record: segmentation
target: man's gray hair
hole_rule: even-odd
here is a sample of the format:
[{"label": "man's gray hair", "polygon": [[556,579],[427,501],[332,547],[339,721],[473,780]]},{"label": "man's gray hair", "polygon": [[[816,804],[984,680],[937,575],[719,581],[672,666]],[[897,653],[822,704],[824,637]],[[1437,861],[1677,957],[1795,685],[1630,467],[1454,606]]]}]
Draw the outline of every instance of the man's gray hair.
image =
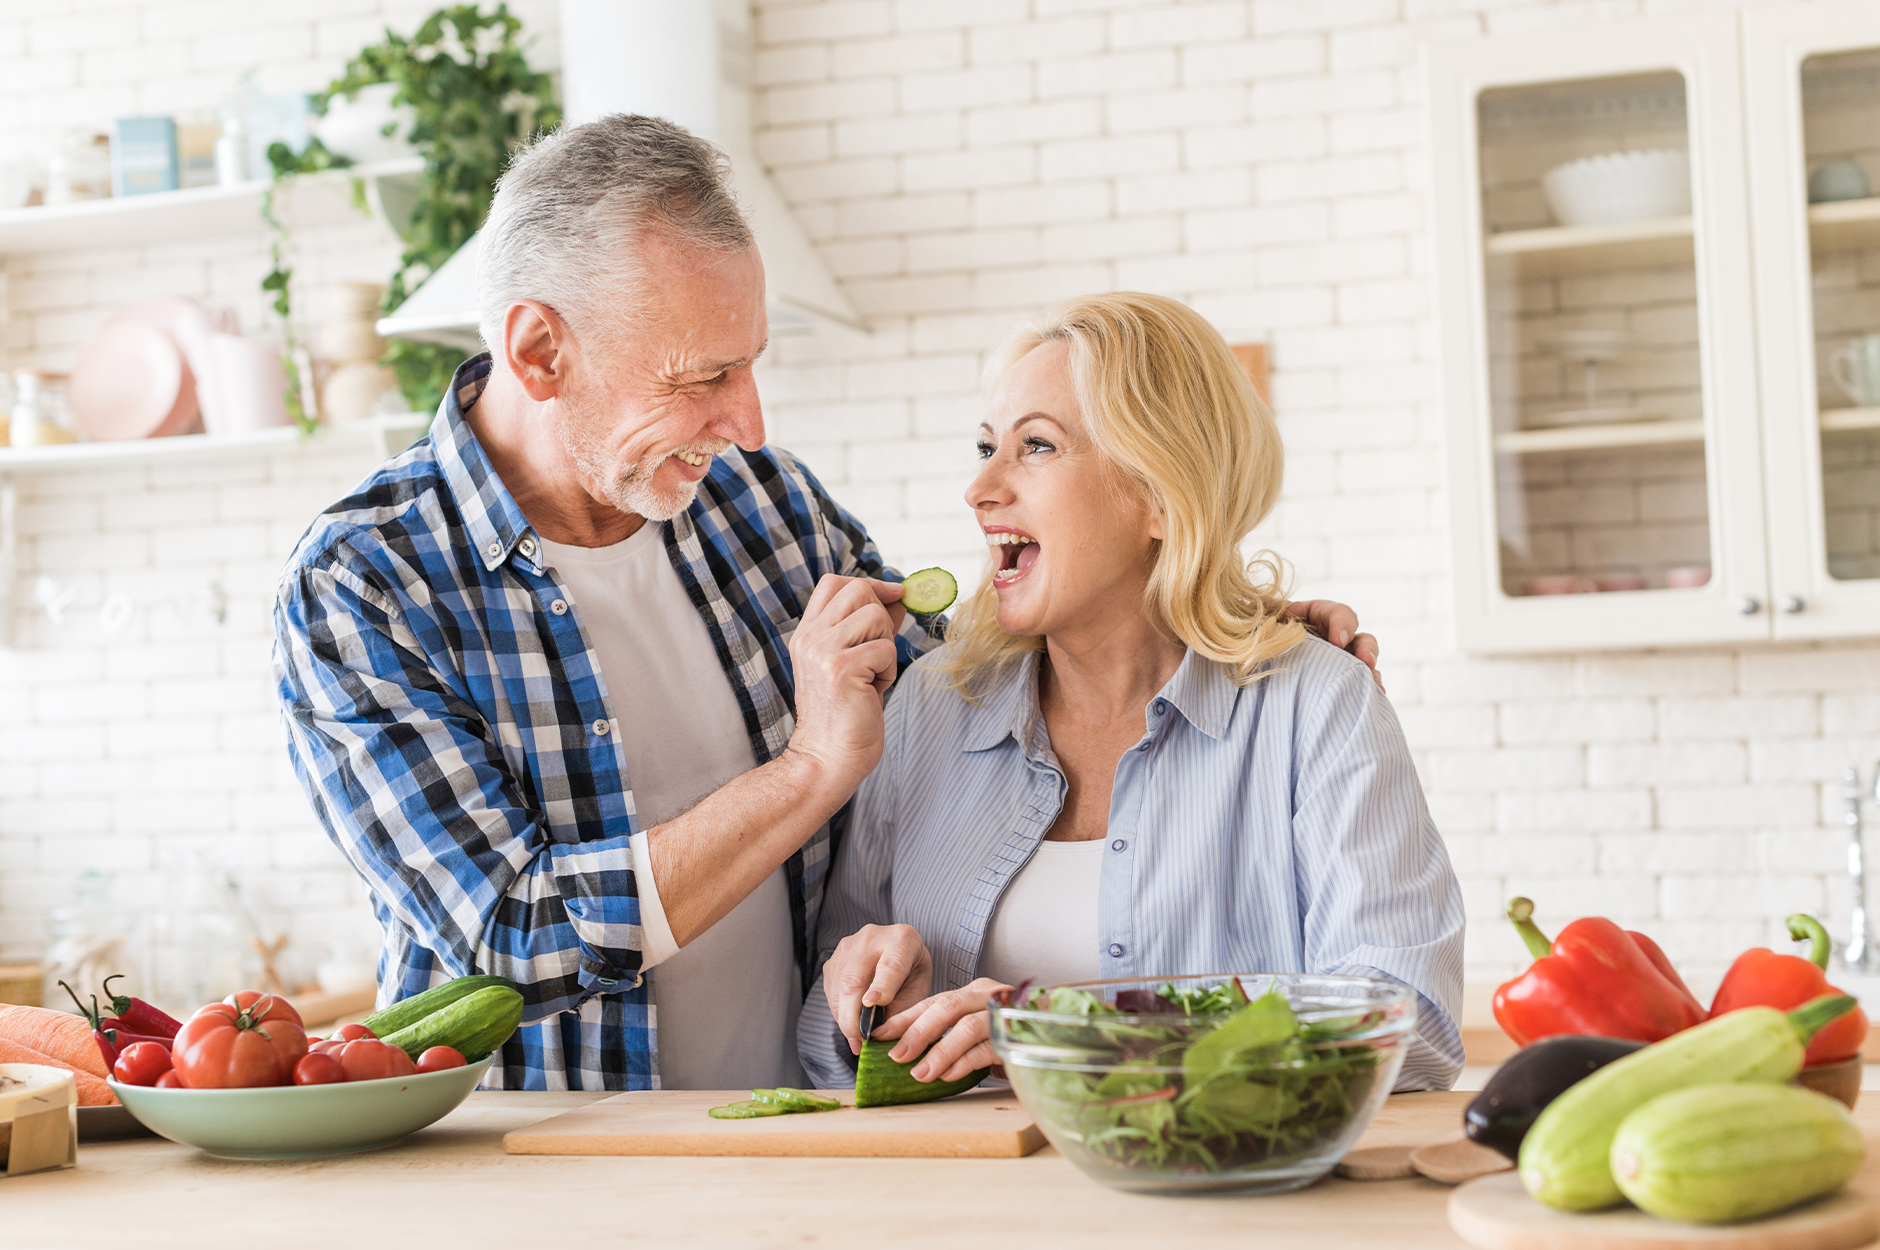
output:
[{"label": "man's gray hair", "polygon": [[642,297],[638,242],[649,229],[662,230],[683,244],[713,252],[743,251],[755,241],[730,188],[731,162],[722,150],[664,119],[618,113],[542,137],[517,155],[500,179],[480,239],[477,276],[480,333],[487,348],[500,354],[506,310],[519,299],[537,299],[556,311],[580,337],[602,341]]}]

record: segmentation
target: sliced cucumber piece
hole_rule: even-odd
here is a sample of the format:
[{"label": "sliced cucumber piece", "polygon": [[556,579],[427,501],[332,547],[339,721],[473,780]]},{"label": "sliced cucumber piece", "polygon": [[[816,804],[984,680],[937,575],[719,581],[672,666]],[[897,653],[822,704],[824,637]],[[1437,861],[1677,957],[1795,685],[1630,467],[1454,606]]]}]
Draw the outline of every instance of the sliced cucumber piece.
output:
[{"label": "sliced cucumber piece", "polygon": [[719,1107],[709,1108],[708,1115],[712,1118],[733,1119],[760,1118],[788,1114],[791,1109],[778,1104],[754,1100],[745,1100]]},{"label": "sliced cucumber piece", "polygon": [[909,611],[918,615],[933,615],[941,612],[953,604],[957,597],[958,589],[956,579],[943,568],[934,567],[913,572],[904,581],[902,602]]},{"label": "sliced cucumber piece", "polygon": [[753,1089],[752,1094],[754,1100],[782,1106],[793,1112],[813,1112],[838,1109],[841,1105],[839,1101],[791,1087],[780,1087],[775,1089]]}]

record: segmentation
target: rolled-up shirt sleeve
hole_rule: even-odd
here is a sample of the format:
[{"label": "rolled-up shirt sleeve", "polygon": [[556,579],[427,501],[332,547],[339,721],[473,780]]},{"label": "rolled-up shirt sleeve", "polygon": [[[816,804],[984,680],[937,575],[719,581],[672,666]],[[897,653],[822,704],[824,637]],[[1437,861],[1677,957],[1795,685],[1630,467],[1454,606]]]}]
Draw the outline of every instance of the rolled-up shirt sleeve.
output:
[{"label": "rolled-up shirt sleeve", "polygon": [[515,772],[498,731],[461,690],[460,676],[434,665],[395,593],[343,559],[332,557],[288,571],[277,598],[275,668],[294,767],[328,833],[362,877],[383,911],[452,974],[491,973],[508,977],[523,987],[528,1022],[576,1008],[589,997],[640,982],[644,943],[629,826],[582,841],[555,840],[531,802],[532,786]]}]

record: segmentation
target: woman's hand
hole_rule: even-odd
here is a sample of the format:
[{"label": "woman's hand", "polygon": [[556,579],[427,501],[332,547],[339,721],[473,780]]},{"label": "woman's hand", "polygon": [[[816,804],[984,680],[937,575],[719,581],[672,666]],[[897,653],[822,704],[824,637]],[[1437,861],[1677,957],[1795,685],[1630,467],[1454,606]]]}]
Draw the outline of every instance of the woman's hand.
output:
[{"label": "woman's hand", "polygon": [[918,1081],[956,1080],[995,1062],[989,1043],[989,1015],[984,1003],[991,994],[1012,987],[988,978],[980,978],[959,989],[927,997],[885,1021],[875,1032],[878,1039],[899,1038],[889,1057],[904,1063],[926,1054],[910,1073]]},{"label": "woman's hand", "polygon": [[825,994],[834,1018],[855,1055],[860,1053],[859,1018],[862,1007],[887,1004],[891,1015],[923,1000],[931,986],[932,960],[917,930],[905,924],[888,926],[868,925],[842,940],[822,970]]}]

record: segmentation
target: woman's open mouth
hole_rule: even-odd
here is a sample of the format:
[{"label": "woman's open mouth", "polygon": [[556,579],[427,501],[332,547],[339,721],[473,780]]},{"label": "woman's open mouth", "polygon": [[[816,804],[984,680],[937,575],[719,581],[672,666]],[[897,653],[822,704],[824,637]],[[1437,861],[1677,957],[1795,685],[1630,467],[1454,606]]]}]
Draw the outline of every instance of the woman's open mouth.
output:
[{"label": "woman's open mouth", "polygon": [[994,585],[1007,585],[1023,577],[1035,563],[1040,554],[1040,546],[1037,539],[1018,531],[1003,528],[989,529],[984,530],[987,543],[994,549],[996,564],[993,574]]}]

